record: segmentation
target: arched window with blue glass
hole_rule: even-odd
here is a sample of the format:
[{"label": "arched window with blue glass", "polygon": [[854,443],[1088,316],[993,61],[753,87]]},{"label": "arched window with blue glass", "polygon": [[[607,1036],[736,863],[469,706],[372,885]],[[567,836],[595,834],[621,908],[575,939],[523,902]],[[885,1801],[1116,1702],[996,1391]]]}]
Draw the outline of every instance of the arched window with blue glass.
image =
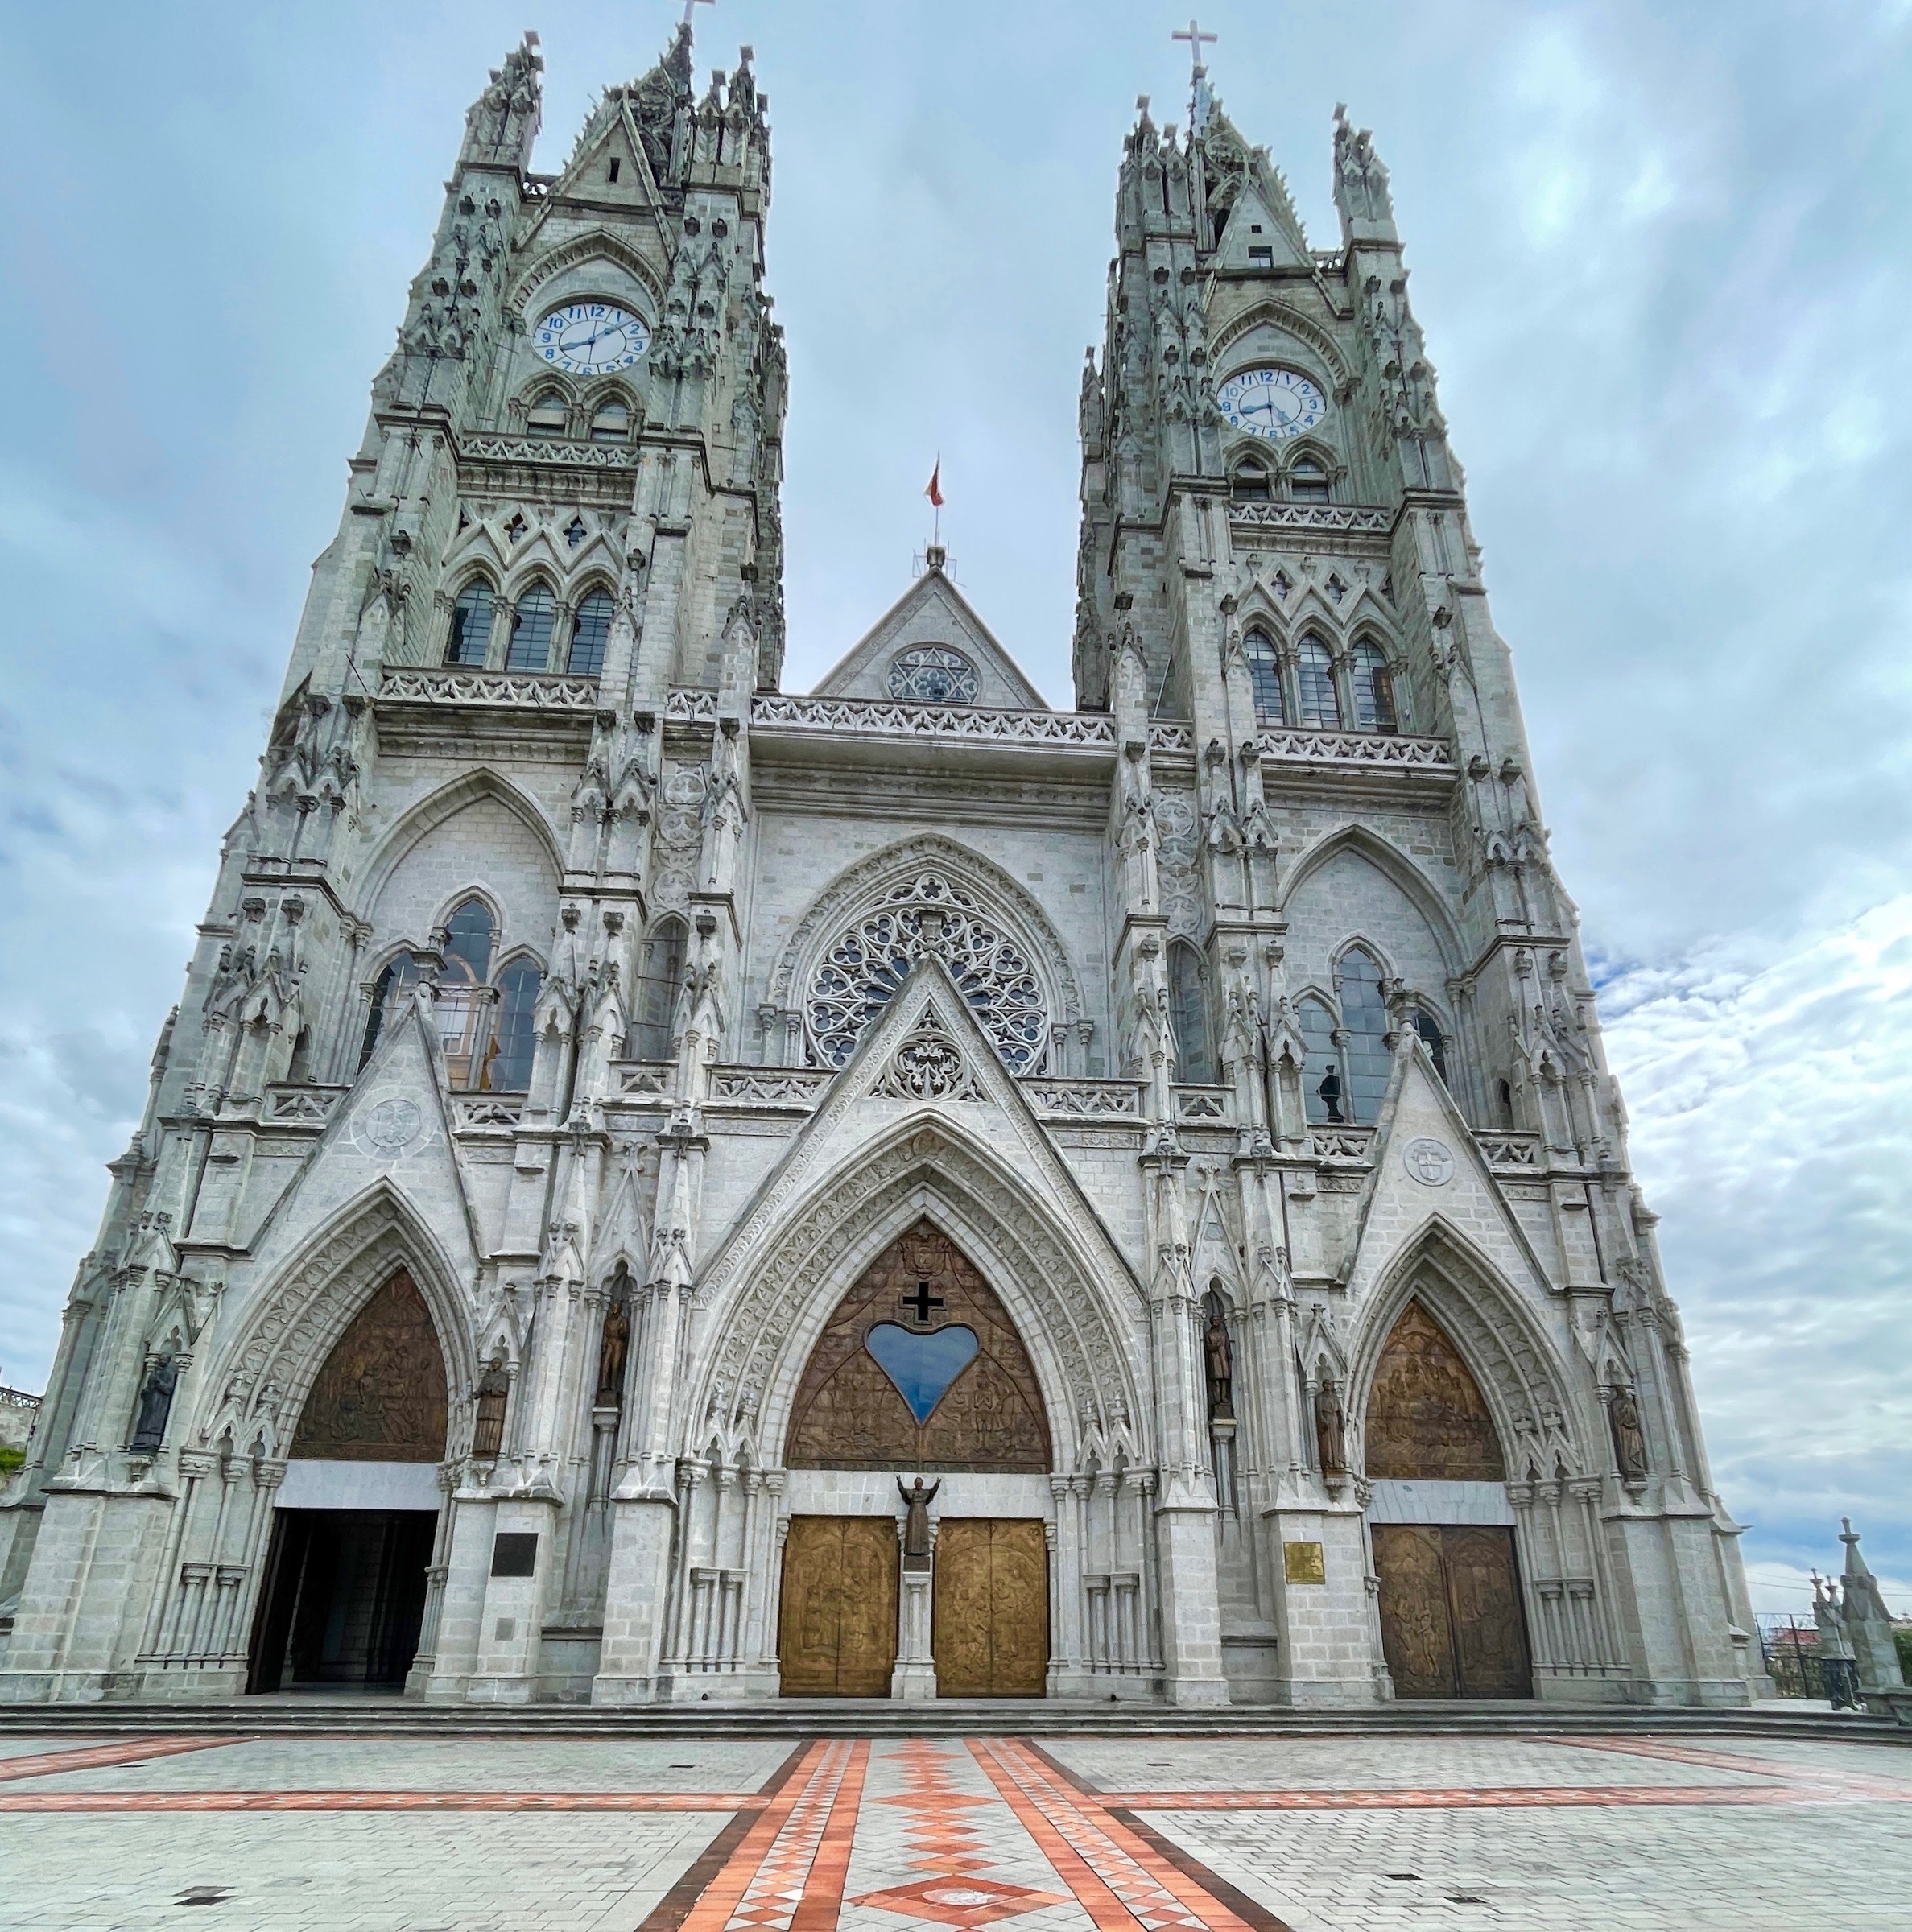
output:
[{"label": "arched window with blue glass", "polygon": [[572,675],[598,676],[603,670],[614,608],[611,597],[601,588],[590,592],[580,602],[572,630],[565,669]]},{"label": "arched window with blue glass", "polygon": [[1355,646],[1351,659],[1357,729],[1365,732],[1391,734],[1400,729],[1393,676],[1384,653],[1373,641],[1364,639]]},{"label": "arched window with blue glass", "polygon": [[1333,658],[1328,646],[1318,635],[1310,633],[1302,638],[1297,654],[1298,723],[1304,729],[1339,730],[1341,727],[1340,706],[1335,682]]},{"label": "arched window with blue glass", "polygon": [[539,582],[520,593],[514,606],[506,669],[514,671],[541,671],[549,669],[551,640],[556,615],[555,602],[548,587]]},{"label": "arched window with blue glass", "polygon": [[454,603],[444,657],[446,664],[482,667],[488,660],[495,618],[495,597],[491,586],[481,577],[467,584]]},{"label": "arched window with blue glass", "polygon": [[1336,971],[1336,987],[1345,1041],[1344,1062],[1349,1112],[1356,1125],[1371,1125],[1376,1121],[1392,1071],[1392,1054],[1386,1040],[1391,1030],[1381,968],[1372,955],[1357,945],[1343,954]]},{"label": "arched window with blue glass", "polygon": [[1311,1124],[1342,1125],[1348,1121],[1339,1051],[1335,1039],[1336,1020],[1331,1008],[1319,997],[1311,995],[1302,998],[1296,1008],[1298,1023],[1306,1051],[1303,1075],[1305,1113]]},{"label": "arched window with blue glass", "polygon": [[1267,632],[1257,626],[1249,629],[1243,640],[1244,655],[1248,671],[1257,724],[1272,726],[1283,726],[1287,721],[1279,656]]},{"label": "arched window with blue glass", "polygon": [[1200,954],[1190,943],[1179,939],[1170,943],[1168,957],[1171,1016],[1178,1051],[1178,1079],[1185,1084],[1212,1084],[1216,1076],[1207,971]]}]

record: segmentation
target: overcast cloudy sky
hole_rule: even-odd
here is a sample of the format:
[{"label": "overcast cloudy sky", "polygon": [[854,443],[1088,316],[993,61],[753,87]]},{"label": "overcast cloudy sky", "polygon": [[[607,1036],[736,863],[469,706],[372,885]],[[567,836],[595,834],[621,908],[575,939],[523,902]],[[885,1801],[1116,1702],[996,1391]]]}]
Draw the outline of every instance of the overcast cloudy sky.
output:
[{"label": "overcast cloudy sky", "polygon": [[[1856,1517],[1877,1569],[1912,1596],[1912,605],[1907,319],[1912,313],[1912,0],[1214,1],[1213,81],[1232,117],[1283,167],[1318,246],[1336,240],[1327,174],[1335,102],[1377,131],[1502,629],[1514,648],[1558,861],[1581,908],[1724,1490],[1741,1520],[1763,1605],[1794,1604],[1802,1567],[1837,1561],[1837,1516]],[[75,1261],[87,1246],[210,885],[218,838],[245,797],[313,556],[331,537],[365,399],[432,231],[467,103],[525,26],[541,31],[548,69],[540,167],[559,167],[597,87],[650,65],[678,11],[659,0],[500,0],[56,7],[3,0],[0,14],[0,1375],[39,1388]],[[724,0],[697,9],[700,66],[753,43],[776,135],[770,272],[793,367],[786,499],[792,687],[810,682],[901,588],[924,535],[921,485],[941,449],[956,574],[1051,700],[1067,704],[1076,514],[1075,398],[1083,346],[1099,336],[1118,147],[1138,92],[1186,120],[1185,6],[1113,0]]]}]

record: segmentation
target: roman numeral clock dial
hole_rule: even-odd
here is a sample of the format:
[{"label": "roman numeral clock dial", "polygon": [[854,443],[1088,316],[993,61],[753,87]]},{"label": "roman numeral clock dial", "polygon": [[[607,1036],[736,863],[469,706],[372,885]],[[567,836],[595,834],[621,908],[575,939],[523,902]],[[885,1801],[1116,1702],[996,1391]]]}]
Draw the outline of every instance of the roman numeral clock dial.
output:
[{"label": "roman numeral clock dial", "polygon": [[633,367],[647,350],[650,335],[642,319],[614,303],[580,301],[549,312],[533,330],[534,345],[539,359],[569,374],[594,375]]}]

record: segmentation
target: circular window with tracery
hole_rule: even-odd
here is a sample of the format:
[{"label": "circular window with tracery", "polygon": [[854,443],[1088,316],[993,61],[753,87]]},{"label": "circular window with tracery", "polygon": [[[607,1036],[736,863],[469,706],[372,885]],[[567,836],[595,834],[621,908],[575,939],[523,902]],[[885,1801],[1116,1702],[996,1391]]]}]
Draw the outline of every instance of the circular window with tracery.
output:
[{"label": "circular window with tracery", "polygon": [[1050,1035],[1046,997],[1030,960],[970,892],[938,874],[927,872],[899,882],[888,891],[881,906],[854,921],[828,948],[814,974],[805,1006],[811,1046],[818,1064],[838,1068],[846,1062],[867,1026],[901,989],[918,958],[931,953],[943,960],[960,993],[1010,1071],[1018,1075],[1041,1071]]},{"label": "circular window with tracery", "polygon": [[963,654],[944,646],[923,646],[901,652],[893,662],[889,677],[890,695],[899,699],[931,704],[967,704],[975,702],[978,687],[976,668]]}]

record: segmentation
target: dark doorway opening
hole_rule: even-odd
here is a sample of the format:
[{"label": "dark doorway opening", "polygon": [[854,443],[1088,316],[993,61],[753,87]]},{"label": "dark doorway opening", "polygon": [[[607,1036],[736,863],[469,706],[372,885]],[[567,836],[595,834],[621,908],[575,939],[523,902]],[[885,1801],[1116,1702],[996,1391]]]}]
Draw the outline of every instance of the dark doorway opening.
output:
[{"label": "dark doorway opening", "polygon": [[401,1690],[418,1650],[437,1517],[435,1512],[279,1510],[275,1517],[252,1653],[248,1690]]}]

